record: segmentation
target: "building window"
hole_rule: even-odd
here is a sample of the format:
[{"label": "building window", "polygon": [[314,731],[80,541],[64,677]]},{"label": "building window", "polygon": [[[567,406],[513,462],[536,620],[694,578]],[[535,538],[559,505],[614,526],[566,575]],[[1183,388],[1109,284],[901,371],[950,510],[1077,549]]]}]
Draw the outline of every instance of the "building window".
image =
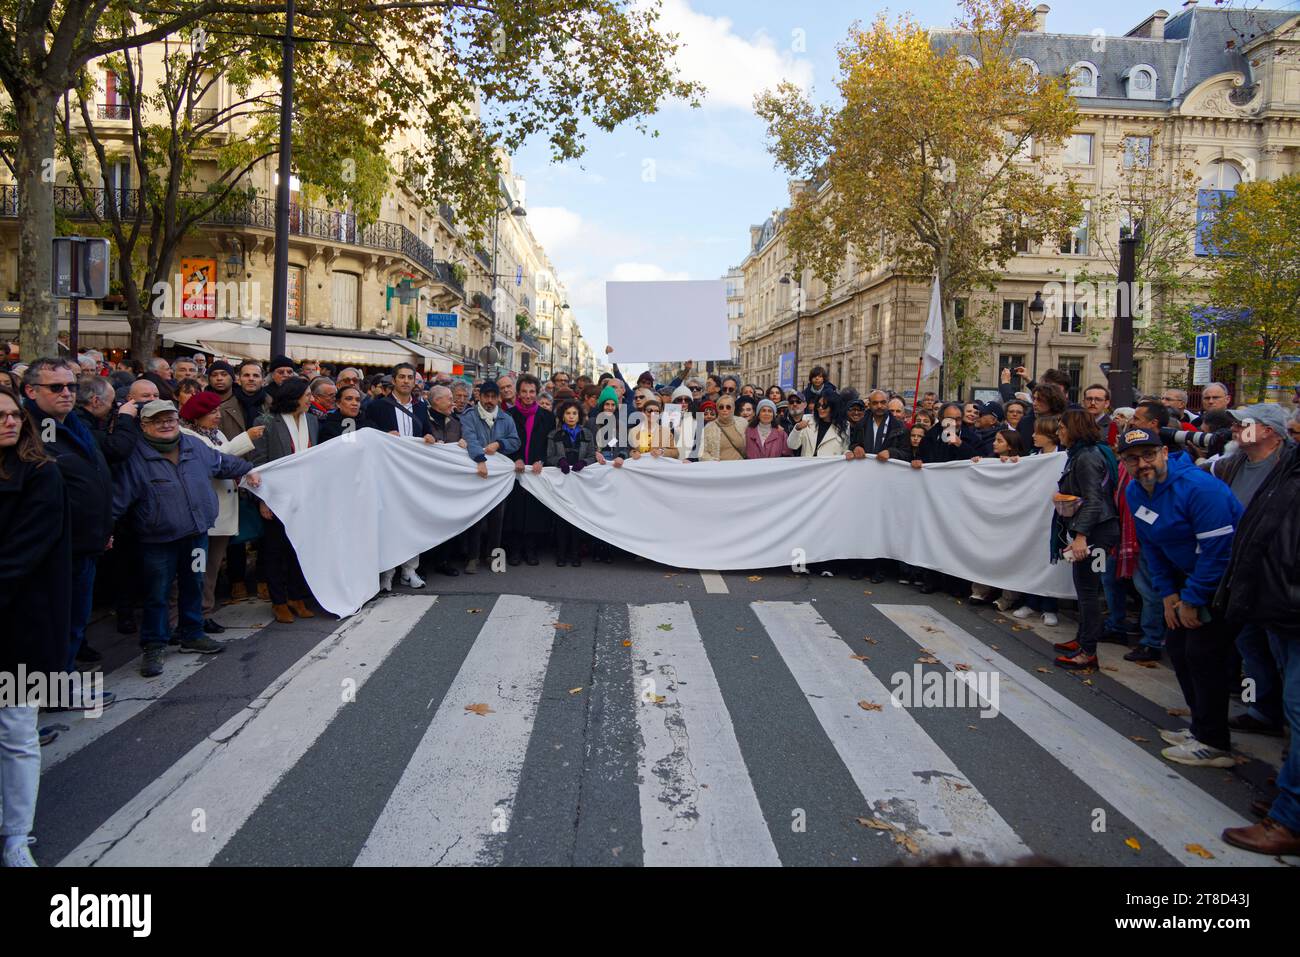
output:
[{"label": "building window", "polygon": [[1125,136],[1124,141],[1124,160],[1123,165],[1125,169],[1144,169],[1149,167],[1151,158],[1151,150],[1152,138],[1148,136]]},{"label": "building window", "polygon": [[1090,201],[1084,201],[1084,212],[1079,225],[1066,234],[1060,245],[1060,253],[1074,255],[1088,255],[1088,238]]},{"label": "building window", "polygon": [[1093,161],[1093,149],[1094,135],[1090,133],[1074,133],[1066,143],[1064,160],[1066,164],[1075,165],[1091,165]]},{"label": "building window", "polygon": [[1069,93],[1073,96],[1094,97],[1098,95],[1097,83],[1098,73],[1096,66],[1087,62],[1078,62],[1071,68]]},{"label": "building window", "polygon": [[1025,358],[1024,354],[1000,354],[998,361],[998,370],[999,374],[1002,369],[1007,369],[1012,370],[1025,365]]},{"label": "building window", "polygon": [[1129,98],[1151,100],[1156,99],[1156,73],[1153,67],[1142,63],[1127,70],[1123,76],[1126,83],[1126,93]]},{"label": "building window", "polygon": [[1005,332],[1025,332],[1025,301],[1004,300],[1003,304],[1001,330]]},{"label": "building window", "polygon": [[1064,303],[1060,326],[1061,333],[1078,334],[1083,333],[1086,308],[1086,302],[1081,301],[1072,303]]},{"label": "building window", "polygon": [[1198,193],[1197,220],[1195,238],[1195,254],[1199,256],[1215,255],[1214,251],[1207,243],[1208,233],[1222,204],[1233,196],[1237,187],[1242,181],[1242,171],[1233,163],[1221,160],[1211,163],[1201,181]]},{"label": "building window", "polygon": [[879,365],[880,357],[878,353],[871,356],[870,373],[870,388],[878,388],[880,383],[879,376]]},{"label": "building window", "polygon": [[1020,133],[1008,131],[1004,133],[1004,144],[1008,150],[1014,149],[1013,159],[1017,161],[1028,162],[1032,160],[1033,146],[1033,136],[1024,136]]},{"label": "building window", "polygon": [[1070,385],[1067,390],[1069,402],[1078,402],[1084,359],[1080,357],[1073,357],[1061,356],[1057,363],[1057,368],[1069,376]]},{"label": "building window", "polygon": [[302,324],[304,311],[303,294],[304,287],[302,281],[303,267],[290,265],[288,270],[287,283],[287,299],[286,322],[296,324]]},{"label": "building window", "polygon": [[357,274],[335,271],[332,275],[331,324],[333,328],[352,329],[359,329],[358,314],[358,294],[360,278]]}]

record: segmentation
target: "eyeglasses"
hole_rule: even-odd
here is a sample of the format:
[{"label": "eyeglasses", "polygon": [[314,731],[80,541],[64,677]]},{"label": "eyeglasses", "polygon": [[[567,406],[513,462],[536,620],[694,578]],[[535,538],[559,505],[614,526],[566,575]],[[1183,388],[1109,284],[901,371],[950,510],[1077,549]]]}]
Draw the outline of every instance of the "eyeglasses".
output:
[{"label": "eyeglasses", "polygon": [[1129,468],[1135,468],[1140,462],[1148,464],[1154,463],[1158,459],[1161,448],[1154,447],[1139,453],[1131,455],[1127,454],[1121,457],[1125,466]]},{"label": "eyeglasses", "polygon": [[0,412],[0,421],[8,421],[10,420],[20,422],[24,419],[24,413],[21,411],[15,411],[13,412]]},{"label": "eyeglasses", "polygon": [[701,387],[697,386],[688,387],[691,391],[697,393],[703,391]]},{"label": "eyeglasses", "polygon": [[722,392],[729,394],[735,394],[737,390],[734,386],[724,386]]},{"label": "eyeglasses", "polygon": [[71,391],[76,388],[75,383],[53,383],[49,384],[43,383],[36,383],[37,386],[47,389],[51,392],[57,394],[61,393],[66,390]]},{"label": "eyeglasses", "polygon": [[689,406],[693,400],[683,397],[675,401],[680,404]]}]

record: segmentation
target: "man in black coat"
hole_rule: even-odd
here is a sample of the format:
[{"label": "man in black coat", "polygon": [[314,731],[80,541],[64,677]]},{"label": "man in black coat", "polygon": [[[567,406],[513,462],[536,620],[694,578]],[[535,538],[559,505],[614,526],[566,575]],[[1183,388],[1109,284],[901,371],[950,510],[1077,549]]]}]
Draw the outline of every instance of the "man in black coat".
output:
[{"label": "man in black coat", "polygon": [[873,390],[868,397],[868,416],[851,428],[849,446],[855,458],[862,458],[898,448],[907,437],[907,430],[901,421],[888,412],[888,395],[882,390]]},{"label": "man in black coat", "polygon": [[[525,374],[520,376],[516,385],[516,402],[508,411],[514,422],[520,441],[518,450],[510,455],[519,471],[536,463],[545,463],[548,439],[557,426],[553,413],[538,406],[536,402],[540,384],[535,376]],[[521,559],[529,565],[538,565],[537,549],[541,538],[549,534],[551,519],[550,511],[520,484],[516,484],[507,501],[505,528],[509,544],[507,551],[509,564],[518,565]]]},{"label": "man in black coat", "polygon": [[422,400],[415,399],[413,395],[416,380],[414,367],[406,362],[395,367],[392,374],[393,382],[392,393],[372,400],[364,409],[365,426],[396,435],[423,438],[431,433],[427,404]]},{"label": "man in black coat", "polygon": [[93,435],[110,466],[115,466],[129,459],[140,436],[137,420],[137,405],[130,400],[115,408],[115,391],[106,377],[96,376],[83,376],[78,384],[77,405],[74,413]]},{"label": "man in black coat", "polygon": [[[108,463],[93,435],[74,411],[77,387],[75,370],[61,358],[42,358],[34,361],[24,375],[24,406],[36,421],[38,434],[60,469],[72,511],[70,645],[66,670],[72,673],[78,660],[88,663],[98,662],[102,656],[91,648],[82,649],[86,625],[91,611],[97,557],[106,551],[113,532],[112,505],[113,482]],[[111,703],[106,693],[104,705]]]}]

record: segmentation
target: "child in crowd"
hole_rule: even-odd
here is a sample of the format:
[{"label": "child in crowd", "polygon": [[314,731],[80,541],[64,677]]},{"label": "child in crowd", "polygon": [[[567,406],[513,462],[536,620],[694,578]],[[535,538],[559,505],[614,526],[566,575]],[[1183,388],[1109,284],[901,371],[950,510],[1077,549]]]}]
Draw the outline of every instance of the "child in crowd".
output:
[{"label": "child in crowd", "polygon": [[[597,461],[594,435],[581,424],[581,407],[574,399],[565,399],[557,409],[557,428],[548,435],[546,465],[559,468],[562,473],[579,472]],[[568,522],[557,516],[556,529],[556,565],[562,567],[568,565],[581,566],[580,549],[584,535]]]}]

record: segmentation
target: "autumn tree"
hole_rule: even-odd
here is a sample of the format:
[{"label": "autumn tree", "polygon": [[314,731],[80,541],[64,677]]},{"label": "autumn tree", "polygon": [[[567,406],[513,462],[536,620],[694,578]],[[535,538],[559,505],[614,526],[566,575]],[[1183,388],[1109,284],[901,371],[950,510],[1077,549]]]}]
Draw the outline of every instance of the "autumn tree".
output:
[{"label": "autumn tree", "polygon": [[[296,15],[303,41],[337,47],[339,55],[307,62],[303,72],[316,71],[304,88],[325,90],[329,81],[369,105],[369,125],[387,140],[398,130],[419,130],[422,146],[403,162],[408,183],[427,202],[449,200],[467,224],[486,223],[495,202],[500,150],[514,152],[527,138],[545,137],[557,162],[579,157],[590,130],[608,131],[629,121],[643,128],[664,98],[698,99],[698,87],[680,80],[672,64],[676,39],[658,30],[659,3],[628,0],[567,0],[561,3],[521,3],[491,0],[297,0]],[[245,34],[275,37],[284,32],[284,3],[253,0],[164,0],[146,5],[127,0],[0,0],[0,81],[11,102],[9,127],[0,133],[0,145],[18,183],[21,348],[27,357],[55,350],[55,311],[50,289],[56,116],[59,99],[76,87],[89,63],[165,39],[212,17],[233,17]],[[273,70],[277,57],[267,48],[253,66]],[[329,126],[315,132],[325,141]]]},{"label": "autumn tree", "polygon": [[1215,253],[1205,261],[1210,273],[1208,292],[1212,310],[1205,315],[1211,329],[1217,333],[1217,360],[1240,365],[1257,401],[1265,401],[1270,383],[1284,385],[1296,382],[1296,364],[1283,364],[1281,375],[1273,375],[1282,356],[1300,354],[1300,173],[1274,180],[1244,183],[1218,208],[1205,236],[1205,246]]},{"label": "autumn tree", "polygon": [[855,26],[839,51],[839,106],[816,105],[788,82],[756,98],[757,113],[767,122],[770,146],[779,166],[796,178],[830,183],[830,189],[804,191],[791,206],[785,227],[793,255],[829,282],[851,251],[860,262],[889,262],[900,272],[928,283],[937,273],[945,317],[945,362],[951,382],[960,382],[972,372],[988,338],[975,328],[975,313],[958,323],[954,304],[977,287],[991,287],[1020,243],[1061,235],[1080,218],[1081,204],[1075,186],[1050,169],[1041,157],[1070,134],[1078,117],[1064,77],[1037,74],[1020,62],[1017,48],[1021,34],[1033,28],[1033,12],[1028,6],[1003,0],[966,0],[958,31],[933,34],[906,18],[892,24],[882,15],[869,30]]}]

